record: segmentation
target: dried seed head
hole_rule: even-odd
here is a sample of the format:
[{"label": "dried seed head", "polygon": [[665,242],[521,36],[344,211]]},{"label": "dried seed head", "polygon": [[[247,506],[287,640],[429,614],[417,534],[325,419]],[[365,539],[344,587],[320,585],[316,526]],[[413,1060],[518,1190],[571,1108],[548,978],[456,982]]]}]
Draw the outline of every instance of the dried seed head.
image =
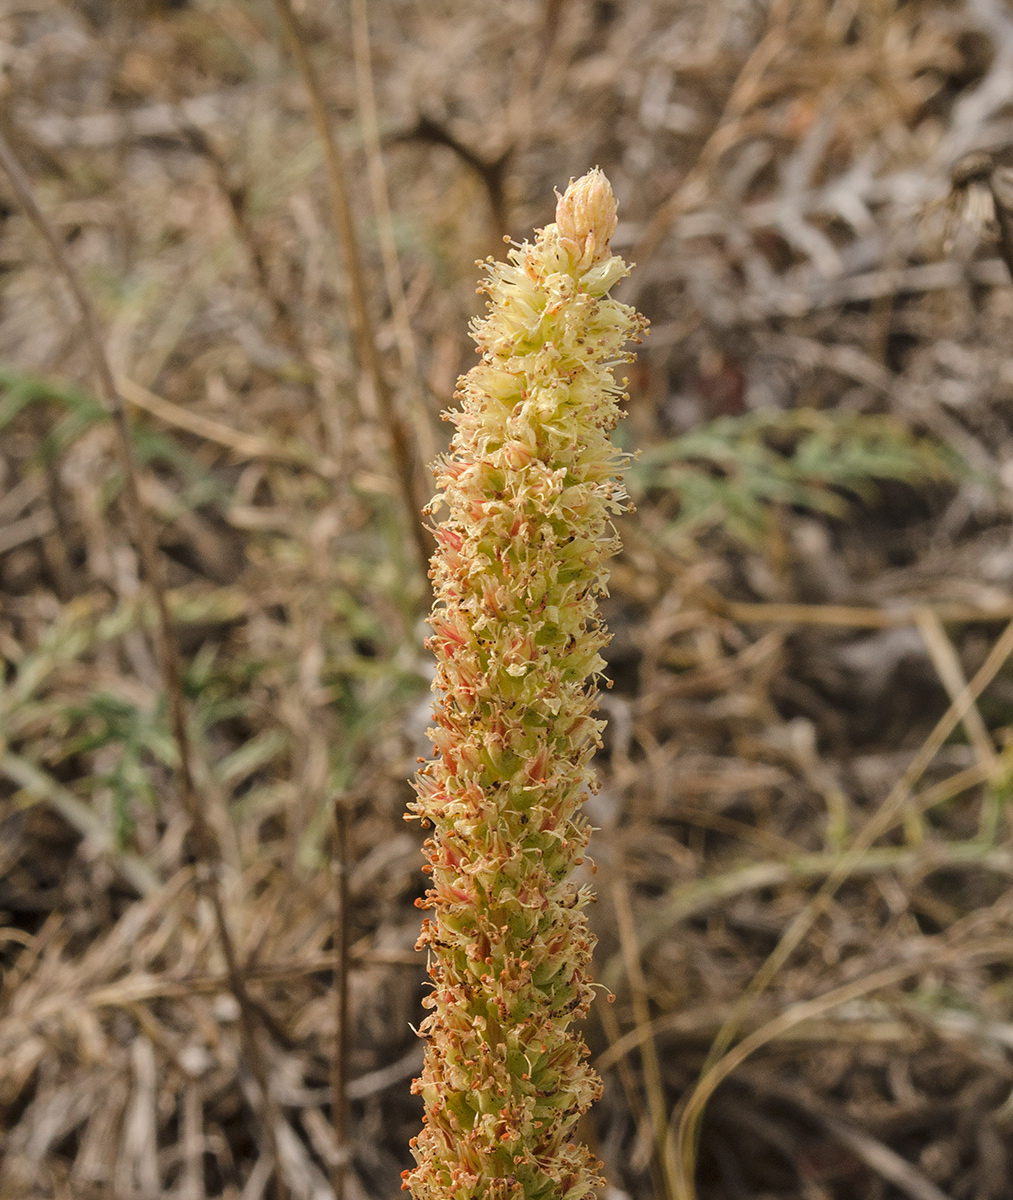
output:
[{"label": "dried seed head", "polygon": [[617,203],[609,180],[599,168],[593,168],[589,173],[570,183],[562,197],[557,194],[556,223],[561,243],[571,255],[578,270],[587,269],[607,257],[610,252],[609,244],[617,226]]}]

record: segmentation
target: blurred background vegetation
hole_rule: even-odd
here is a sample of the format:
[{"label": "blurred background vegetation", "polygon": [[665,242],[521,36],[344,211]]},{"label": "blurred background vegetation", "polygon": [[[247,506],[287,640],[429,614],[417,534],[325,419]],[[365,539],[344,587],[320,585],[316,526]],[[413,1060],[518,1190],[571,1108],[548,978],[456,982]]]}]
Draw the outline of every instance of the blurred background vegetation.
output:
[{"label": "blurred background vegetation", "polygon": [[[1008,810],[1013,732],[1013,365],[1013,290],[996,231],[1013,123],[1013,11],[1004,0],[328,0],[295,5],[296,45],[270,0],[0,1],[0,126],[94,307],[127,416],[141,499],[153,522],[178,651],[198,817],[188,808],[158,646],[156,610],[139,565],[122,459],[73,299],[6,178],[0,192],[0,1198],[395,1197],[422,1111],[408,1084],[421,1065],[420,832],[402,820],[430,711],[420,516],[458,375],[474,361],[467,323],[478,309],[476,261],[553,217],[553,190],[598,163],[621,199],[616,250],[639,266],[619,290],[654,326],[631,371],[623,448],[639,451],[606,613],[613,635],[595,822],[597,973],[617,999],[599,1004],[584,1030],[606,1089],[581,1131],[605,1162],[610,1200],[628,1197],[731,1200],[1002,1200],[1013,1195],[1013,869]],[[334,217],[334,172],[320,118],[337,145],[357,250]]]}]

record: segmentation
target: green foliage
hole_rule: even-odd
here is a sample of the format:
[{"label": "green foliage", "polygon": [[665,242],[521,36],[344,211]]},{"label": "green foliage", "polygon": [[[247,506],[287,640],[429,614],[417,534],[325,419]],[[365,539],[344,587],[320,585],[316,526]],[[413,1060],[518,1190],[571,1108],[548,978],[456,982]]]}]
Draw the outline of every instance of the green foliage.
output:
[{"label": "green foliage", "polygon": [[163,720],[156,720],[155,715],[120,697],[102,692],[90,696],[86,704],[67,706],[65,716],[80,727],[80,731],[65,740],[62,756],[88,755],[107,747],[114,747],[116,752],[108,769],[95,771],[87,779],[88,790],[108,788],[112,799],[113,837],[115,847],[120,851],[127,846],[134,828],[133,802],[140,800],[153,805],[156,797],[148,775],[145,751],[152,751],[164,762],[173,760],[172,744]]},{"label": "green foliage", "polygon": [[[417,596],[406,586],[401,527],[389,514],[385,496],[360,498],[364,530],[322,559],[304,543],[305,524],[253,532],[246,542],[264,575],[276,583],[269,601],[251,593],[243,581],[227,587],[201,577],[173,588],[168,598],[187,656],[183,686],[194,752],[205,788],[240,827],[257,828],[266,815],[277,815],[283,828],[300,766],[302,723],[298,705],[287,698],[301,685],[292,629],[318,607],[324,615],[319,632],[319,683],[330,702],[319,711],[327,736],[329,794],[346,787],[385,723],[423,693],[427,682],[418,670],[417,653],[403,634],[414,622]],[[17,806],[49,802],[91,844],[113,854],[140,891],[151,892],[158,879],[143,857],[152,848],[146,828],[172,816],[161,807],[171,794],[177,751],[169,726],[166,700],[157,684],[128,682],[115,670],[141,631],[155,628],[154,612],[146,590],[112,602],[104,588],[63,603],[57,616],[24,646],[9,643],[0,662],[0,781],[14,786]],[[85,390],[0,366],[0,434],[25,434],[21,474],[38,473],[73,450],[79,439],[110,420],[104,405]],[[130,424],[137,465],[168,483],[159,521],[169,528],[186,511],[211,503],[227,516],[233,500],[225,472],[203,464],[172,430],[161,430],[143,416]],[[279,505],[296,496],[307,512],[334,499],[300,468],[273,467],[272,482]],[[301,863],[317,863],[330,809],[327,804],[310,820],[298,848]],[[120,492],[120,473],[110,444],[101,490],[105,508]],[[26,422],[35,407],[42,420]]]},{"label": "green foliage", "polygon": [[674,534],[688,539],[718,527],[744,545],[758,545],[770,530],[776,506],[787,505],[841,518],[854,500],[874,501],[879,481],[895,480],[914,485],[954,480],[962,468],[955,454],[927,437],[917,436],[892,417],[801,409],[764,411],[733,417],[722,417],[646,452],[630,472],[631,482],[642,489],[670,489],[678,498],[678,510],[671,527]]}]

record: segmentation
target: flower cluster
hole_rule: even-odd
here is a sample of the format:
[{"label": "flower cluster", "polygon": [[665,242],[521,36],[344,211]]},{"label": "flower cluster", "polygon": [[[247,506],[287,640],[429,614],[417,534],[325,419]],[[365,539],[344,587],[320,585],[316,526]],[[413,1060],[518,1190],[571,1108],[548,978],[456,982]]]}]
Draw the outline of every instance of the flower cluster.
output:
[{"label": "flower cluster", "polygon": [[629,270],[608,248],[616,226],[616,204],[607,178],[597,169],[570,185],[557,204],[556,221],[487,269],[488,314],[472,328],[482,359],[461,381],[451,450],[437,462],[438,498],[450,513],[435,530],[438,546],[431,572],[437,597],[429,642],[437,660],[434,758],[418,774],[412,813],[435,831],[426,843],[431,886],[420,905],[435,911],[424,923],[419,945],[429,948],[432,988],[420,1034],[428,1041],[423,1074],[413,1087],[425,1099],[425,1128],[411,1143],[418,1166],[404,1176],[416,1200],[578,1200],[600,1183],[592,1156],[573,1140],[575,1123],[601,1091],[583,1043],[567,1026],[587,1012],[592,996],[589,973],[592,941],[582,909],[591,895],[568,880],[583,855],[590,830],[580,811],[602,725],[594,713],[607,636],[595,600],[606,591],[607,561],[619,548],[611,519],[625,507],[619,476],[625,460],[608,439],[624,396],[612,373],[647,322],[607,293]]}]

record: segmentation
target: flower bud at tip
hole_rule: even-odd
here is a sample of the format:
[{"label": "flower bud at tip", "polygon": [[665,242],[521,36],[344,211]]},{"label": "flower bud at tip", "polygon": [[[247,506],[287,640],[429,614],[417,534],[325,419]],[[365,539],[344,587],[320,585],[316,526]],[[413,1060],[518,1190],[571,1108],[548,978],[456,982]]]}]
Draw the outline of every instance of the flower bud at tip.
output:
[{"label": "flower bud at tip", "polygon": [[556,211],[556,224],[561,243],[575,261],[575,266],[583,271],[610,256],[610,240],[617,228],[617,203],[609,181],[603,172],[596,167],[576,181],[571,181],[564,194],[558,197]]}]

